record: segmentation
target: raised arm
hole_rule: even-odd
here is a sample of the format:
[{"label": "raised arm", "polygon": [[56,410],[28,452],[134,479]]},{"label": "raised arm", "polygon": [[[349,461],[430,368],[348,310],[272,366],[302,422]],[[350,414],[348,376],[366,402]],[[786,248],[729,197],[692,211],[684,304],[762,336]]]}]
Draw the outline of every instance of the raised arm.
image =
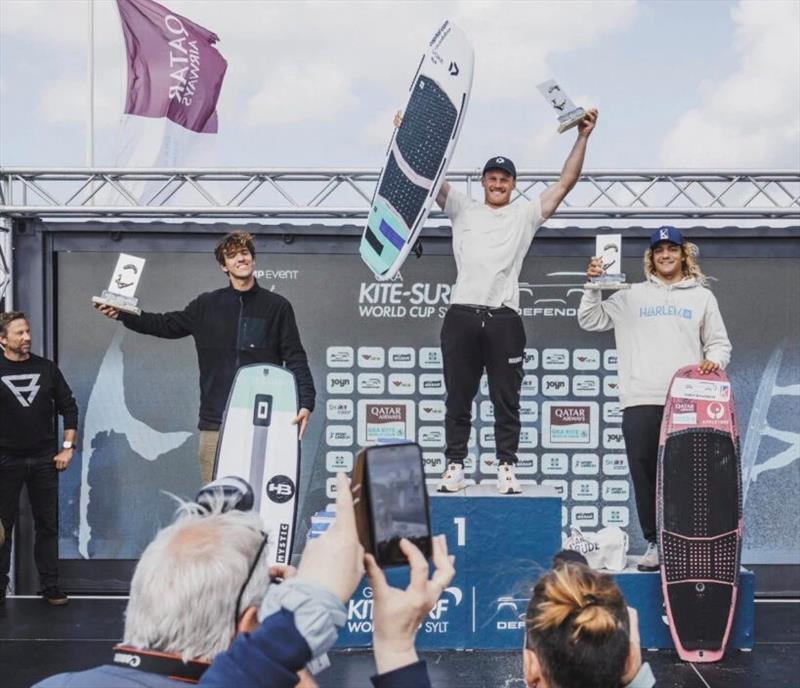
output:
[{"label": "raised arm", "polygon": [[553,215],[562,201],[577,182],[582,170],[588,139],[597,122],[598,112],[596,108],[590,108],[578,126],[578,134],[577,139],[563,167],[559,180],[541,194],[542,215],[545,220]]}]

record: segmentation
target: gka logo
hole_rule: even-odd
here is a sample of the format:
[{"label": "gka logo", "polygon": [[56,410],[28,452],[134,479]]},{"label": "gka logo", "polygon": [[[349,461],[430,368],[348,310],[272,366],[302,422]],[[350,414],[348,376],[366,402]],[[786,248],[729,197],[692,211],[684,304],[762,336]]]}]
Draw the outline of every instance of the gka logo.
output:
[{"label": "gka logo", "polygon": [[3,382],[11,391],[23,407],[30,407],[37,395],[40,388],[39,382],[40,374],[19,374],[17,375],[8,375],[1,378]]},{"label": "gka logo", "polygon": [[278,474],[272,477],[269,481],[266,488],[266,494],[269,499],[276,503],[284,503],[292,499],[295,493],[295,487],[294,483],[288,476]]}]

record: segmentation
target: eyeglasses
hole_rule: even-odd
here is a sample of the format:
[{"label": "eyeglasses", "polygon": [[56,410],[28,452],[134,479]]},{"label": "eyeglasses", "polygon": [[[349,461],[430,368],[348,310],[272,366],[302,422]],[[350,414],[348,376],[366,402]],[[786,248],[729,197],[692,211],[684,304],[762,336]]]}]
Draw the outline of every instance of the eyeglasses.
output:
[{"label": "eyeglasses", "polygon": [[269,537],[267,533],[262,533],[263,537],[260,545],[255,555],[246,577],[239,591],[234,610],[234,629],[238,626],[240,615],[240,609],[244,593],[261,558],[261,556],[266,547]]}]

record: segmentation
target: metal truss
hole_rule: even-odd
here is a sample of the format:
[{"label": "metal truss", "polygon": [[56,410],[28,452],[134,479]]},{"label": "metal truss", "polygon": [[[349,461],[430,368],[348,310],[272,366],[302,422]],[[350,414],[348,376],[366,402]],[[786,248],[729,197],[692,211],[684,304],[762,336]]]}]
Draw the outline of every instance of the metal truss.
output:
[{"label": "metal truss", "polygon": [[[279,220],[307,218],[341,220],[367,217],[380,171],[375,169],[150,169],[45,169],[0,167],[0,218],[104,218],[108,219],[163,218]],[[599,171],[584,173],[554,217],[575,219],[616,218],[646,219],[665,218],[747,218],[755,220],[800,218],[800,170],[758,171]],[[514,202],[535,197],[559,178],[559,172],[519,171]],[[472,196],[481,198],[480,169],[449,170],[447,181]],[[433,220],[444,217],[439,211],[430,214]]]}]

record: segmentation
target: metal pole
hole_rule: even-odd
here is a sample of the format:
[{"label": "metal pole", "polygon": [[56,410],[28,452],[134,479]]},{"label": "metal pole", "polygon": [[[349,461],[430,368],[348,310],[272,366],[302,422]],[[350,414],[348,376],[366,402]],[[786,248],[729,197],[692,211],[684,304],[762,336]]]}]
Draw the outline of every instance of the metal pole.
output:
[{"label": "metal pole", "polygon": [[88,99],[87,141],[86,146],[86,166],[90,168],[94,166],[94,0],[87,0],[88,4],[88,42],[87,65]]}]

